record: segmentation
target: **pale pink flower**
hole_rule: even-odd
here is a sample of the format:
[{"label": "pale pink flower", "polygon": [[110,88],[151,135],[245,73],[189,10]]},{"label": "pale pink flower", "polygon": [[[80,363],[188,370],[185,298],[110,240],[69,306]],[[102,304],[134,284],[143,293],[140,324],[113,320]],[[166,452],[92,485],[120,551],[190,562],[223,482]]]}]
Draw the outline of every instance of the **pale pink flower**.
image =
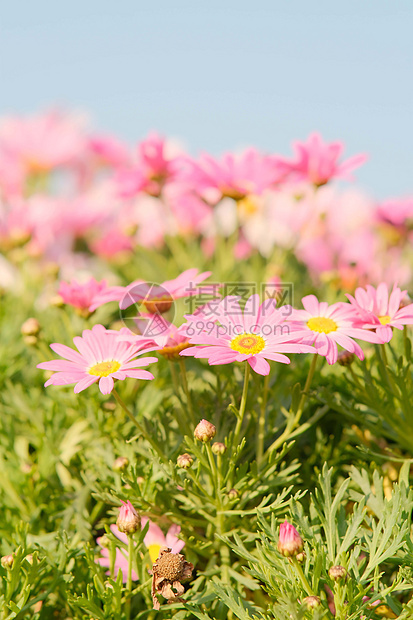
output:
[{"label": "pale pink flower", "polygon": [[71,165],[79,161],[85,151],[86,141],[78,119],[57,111],[52,111],[40,115],[25,117],[15,117],[5,118],[0,125],[0,151],[24,165],[26,172],[47,172],[56,167]]},{"label": "pale pink flower", "polygon": [[125,253],[130,253],[133,249],[134,245],[130,236],[127,235],[119,229],[112,228],[99,239],[92,240],[89,244],[92,251],[99,256],[107,259],[111,259]]},{"label": "pale pink flower", "polygon": [[276,185],[281,177],[278,164],[272,156],[264,155],[254,148],[250,148],[241,154],[225,153],[219,160],[206,153],[202,153],[198,161],[187,158],[186,163],[187,169],[182,176],[187,179],[190,184],[194,186],[197,192],[214,202],[218,202],[222,197],[229,197],[238,200],[250,194],[260,195],[267,189]]},{"label": "pale pink flower", "polygon": [[144,544],[148,549],[151,560],[155,562],[159,555],[160,547],[170,547],[172,553],[180,553],[186,543],[177,537],[181,530],[180,526],[175,524],[171,525],[166,535],[162,532],[161,528],[146,517],[143,517],[141,524],[142,530],[149,520],[149,528],[147,533],[144,538]]},{"label": "pale pink flower", "polygon": [[337,345],[356,355],[363,361],[364,354],[361,348],[353,339],[354,338],[374,343],[381,342],[376,334],[356,326],[357,315],[355,309],[349,304],[342,302],[329,305],[325,302],[321,302],[313,295],[308,295],[301,300],[305,310],[297,310],[293,309],[286,322],[290,324],[297,341],[314,345],[317,353],[325,357],[330,365],[337,361],[338,353]]},{"label": "pale pink flower", "polygon": [[[144,544],[148,549],[150,558],[153,563],[158,559],[160,549],[163,547],[171,548],[171,553],[180,553],[186,543],[179,539],[177,535],[181,532],[181,527],[175,524],[171,525],[166,535],[162,532],[161,528],[146,517],[142,517],[141,522],[141,529],[143,529],[149,520],[149,528],[144,538]],[[117,548],[116,552],[115,569],[115,579],[120,569],[122,570],[123,581],[125,584],[127,580],[128,560],[128,554],[126,550]],[[105,546],[100,551],[103,557],[95,560],[101,566],[109,568],[110,564],[109,555],[109,551]],[[126,534],[120,532],[116,525],[111,525],[110,528],[113,534],[122,542],[126,545],[128,544],[128,538]],[[138,576],[135,571],[132,571],[132,580],[138,580]],[[96,540],[99,545],[101,544],[102,536]]]},{"label": "pale pink flower", "polygon": [[154,378],[151,373],[140,369],[159,360],[155,357],[146,357],[138,360],[134,358],[146,352],[156,350],[156,346],[148,348],[148,341],[144,339],[132,345],[126,342],[119,341],[119,336],[123,330],[117,333],[110,333],[101,325],[96,325],[90,330],[84,330],[81,337],[75,337],[73,340],[79,352],[57,342],[49,346],[65,360],[54,360],[38,364],[38,368],[55,372],[45,384],[45,388],[50,385],[64,385],[75,384],[74,392],[79,393],[99,380],[99,390],[104,394],[109,394],[114,386],[114,379],[123,380],[129,377],[144,380],[150,380]]},{"label": "pale pink flower", "polygon": [[127,165],[131,160],[131,154],[129,148],[115,137],[104,135],[94,135],[88,139],[87,147],[90,155],[94,157],[98,165],[109,166],[115,168]]},{"label": "pale pink flower", "polygon": [[333,178],[348,178],[350,172],[357,168],[365,162],[368,157],[364,154],[360,154],[352,157],[341,163],[338,161],[345,145],[341,142],[324,143],[319,133],[313,133],[309,137],[307,142],[295,142],[292,147],[295,152],[296,158],[292,160],[284,158],[278,158],[279,167],[298,181],[307,180],[317,186],[323,185]]},{"label": "pale pink flower", "polygon": [[180,355],[201,358],[207,358],[210,365],[224,364],[247,361],[253,370],[259,374],[266,375],[271,371],[267,359],[287,364],[291,361],[284,353],[315,353],[314,348],[304,344],[297,344],[295,336],[285,322],[285,313],[291,310],[286,306],[277,310],[275,300],[271,299],[259,304],[259,295],[252,295],[246,303],[242,313],[238,297],[232,296],[226,297],[213,306],[209,304],[212,319],[200,314],[185,317],[189,320],[185,332],[191,344],[202,346],[185,349]]},{"label": "pale pink flower", "polygon": [[130,197],[134,196],[140,192],[145,192],[153,196],[160,196],[164,185],[175,178],[180,166],[181,158],[176,150],[162,137],[155,133],[151,133],[145,140],[138,144],[136,160],[129,165],[119,170],[116,176],[116,180],[119,190],[120,195],[124,197]]},{"label": "pale pink flower", "polygon": [[[129,555],[126,549],[121,549],[117,547],[114,566],[114,576],[116,580],[119,570],[121,570],[123,583],[127,582]],[[103,537],[98,537],[96,541],[101,548],[100,552],[103,557],[99,557],[95,559],[96,563],[103,567],[108,568],[110,567],[110,551],[106,546],[102,546],[102,541]],[[127,535],[121,533],[115,525],[111,525],[111,529],[114,535],[127,545],[128,544]],[[133,581],[139,580],[137,573],[132,569],[131,577]],[[107,570],[106,575],[110,576],[110,571]]]},{"label": "pale pink flower", "polygon": [[405,225],[413,220],[413,197],[408,197],[406,198],[396,198],[387,200],[377,206],[377,214],[380,220],[393,226],[400,227]]},{"label": "pale pink flower", "polygon": [[355,324],[362,329],[374,330],[383,343],[390,341],[393,335],[392,327],[402,330],[404,325],[409,325],[413,324],[413,302],[401,308],[400,305],[407,292],[402,290],[395,285],[390,294],[386,283],[383,282],[378,285],[377,289],[368,284],[365,289],[360,287],[356,289],[354,297],[348,294],[347,295],[351,305],[356,311],[356,320]]},{"label": "pale pink flower", "polygon": [[69,283],[62,281],[59,286],[58,293],[62,298],[65,304],[70,305],[80,310],[90,312],[90,308],[95,301],[97,297],[109,288],[106,280],[98,281],[92,277],[87,281],[82,283],[77,281],[74,279]]},{"label": "pale pink flower", "polygon": [[279,532],[278,549],[282,555],[287,556],[295,556],[303,550],[303,540],[295,527],[287,521],[286,521],[280,525]]}]

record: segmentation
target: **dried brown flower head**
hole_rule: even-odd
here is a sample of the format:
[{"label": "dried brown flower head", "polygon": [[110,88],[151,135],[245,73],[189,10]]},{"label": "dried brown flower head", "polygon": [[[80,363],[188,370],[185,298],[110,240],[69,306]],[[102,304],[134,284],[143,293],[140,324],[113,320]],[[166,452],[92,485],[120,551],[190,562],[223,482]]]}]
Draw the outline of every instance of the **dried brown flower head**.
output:
[{"label": "dried brown flower head", "polygon": [[193,563],[187,562],[182,554],[177,554],[171,553],[171,549],[167,547],[162,547],[159,553],[159,557],[153,565],[152,596],[154,609],[159,610],[161,606],[156,595],[159,594],[166,598],[168,603],[180,602],[180,597],[184,592],[184,587],[181,583],[192,578]]}]

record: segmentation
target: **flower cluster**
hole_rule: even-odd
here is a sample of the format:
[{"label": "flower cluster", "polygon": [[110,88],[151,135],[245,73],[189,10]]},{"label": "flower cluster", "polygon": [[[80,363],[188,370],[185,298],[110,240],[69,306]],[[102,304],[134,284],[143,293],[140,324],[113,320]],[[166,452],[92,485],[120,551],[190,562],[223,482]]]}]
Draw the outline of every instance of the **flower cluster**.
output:
[{"label": "flower cluster", "polygon": [[139,246],[161,249],[167,236],[200,237],[205,253],[214,253],[217,234],[228,236],[238,230],[238,239],[233,252],[241,259],[256,250],[268,257],[276,246],[293,251],[298,259],[306,264],[316,282],[327,279],[346,289],[369,282],[391,281],[406,282],[412,273],[409,255],[413,202],[411,198],[393,199],[378,203],[356,190],[339,191],[332,183],[335,179],[350,179],[350,173],[366,162],[366,156],[361,154],[342,160],[344,145],[339,141],[327,143],[315,132],[307,140],[294,142],[294,158],[250,148],[239,154],[227,153],[218,158],[206,153],[193,158],[168,140],[152,132],[132,148],[112,136],[92,134],[77,116],[55,111],[32,116],[4,118],[0,124],[0,248],[7,252],[24,245],[27,255],[58,263],[70,277],[79,266],[90,269],[90,260],[84,250],[105,260],[123,261]]}]

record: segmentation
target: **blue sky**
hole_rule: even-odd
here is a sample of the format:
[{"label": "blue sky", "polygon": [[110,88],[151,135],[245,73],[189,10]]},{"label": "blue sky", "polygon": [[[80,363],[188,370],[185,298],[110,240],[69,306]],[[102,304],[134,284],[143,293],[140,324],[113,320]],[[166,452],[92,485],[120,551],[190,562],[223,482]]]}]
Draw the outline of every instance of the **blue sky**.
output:
[{"label": "blue sky", "polygon": [[267,151],[289,154],[292,139],[305,139],[312,130],[319,130],[327,140],[343,139],[348,155],[367,150],[371,160],[356,174],[360,185],[377,198],[413,194],[413,70],[413,0],[280,0],[247,2],[228,0],[202,2],[177,0],[142,1],[73,0],[66,2],[16,0],[4,3],[0,11],[0,113],[35,112],[55,104],[88,112],[94,128],[115,133],[132,143],[153,130],[182,139],[193,154],[205,149],[215,154],[253,144]]}]

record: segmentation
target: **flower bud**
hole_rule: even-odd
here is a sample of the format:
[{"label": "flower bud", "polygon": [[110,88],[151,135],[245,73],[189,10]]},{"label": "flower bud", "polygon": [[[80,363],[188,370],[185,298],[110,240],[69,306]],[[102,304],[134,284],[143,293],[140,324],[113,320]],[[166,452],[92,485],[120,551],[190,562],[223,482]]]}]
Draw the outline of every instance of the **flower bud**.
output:
[{"label": "flower bud", "polygon": [[35,318],[31,317],[24,322],[21,327],[21,334],[24,336],[37,336],[39,333],[40,329],[40,325],[39,321]]},{"label": "flower bud", "polygon": [[331,567],[328,572],[330,578],[334,580],[334,581],[338,581],[346,577],[347,576],[347,572],[345,568],[344,567],[340,565],[336,565]]},{"label": "flower bud", "polygon": [[312,595],[314,596],[309,596],[304,598],[303,601],[307,606],[308,609],[313,609],[319,607],[321,603],[321,601],[320,597],[316,596]]},{"label": "flower bud", "polygon": [[140,529],[140,516],[132,505],[129,500],[126,502],[122,501],[122,505],[120,509],[118,518],[116,524],[118,527],[119,531],[128,535],[132,534]]},{"label": "flower bud", "polygon": [[337,361],[340,366],[346,367],[350,366],[353,362],[355,358],[354,354],[349,352],[350,351],[341,351],[338,355]]},{"label": "flower bud", "polygon": [[109,537],[105,534],[98,539],[98,543],[101,547],[105,548],[109,548],[111,544],[111,541]]},{"label": "flower bud", "polygon": [[214,442],[211,447],[213,453],[217,455],[222,455],[226,452],[227,448],[224,443],[218,442]]},{"label": "flower bud", "polygon": [[14,561],[14,556],[11,554],[1,557],[1,564],[4,569],[11,569],[13,565]]},{"label": "flower bud", "polygon": [[213,424],[203,418],[196,427],[194,433],[194,437],[198,440],[205,443],[210,441],[214,437],[216,433],[216,428]]},{"label": "flower bud", "polygon": [[33,346],[37,344],[38,340],[37,336],[23,336],[24,343],[30,346]]},{"label": "flower bud", "polygon": [[191,455],[187,453],[186,453],[179,455],[177,459],[177,466],[181,468],[187,469],[191,467],[193,463],[193,459]]},{"label": "flower bud", "polygon": [[51,306],[60,308],[64,306],[64,301],[63,299],[59,294],[52,296],[49,301],[49,302]]},{"label": "flower bud", "polygon": [[232,488],[228,493],[228,498],[232,500],[238,498],[239,494],[239,492],[234,488]]},{"label": "flower bud", "polygon": [[129,459],[126,457],[119,456],[114,462],[112,466],[113,470],[116,472],[122,472],[128,468],[129,464]]},{"label": "flower bud", "polygon": [[296,555],[296,558],[299,563],[303,563],[306,557],[306,556],[305,552],[301,552]]},{"label": "flower bud", "polygon": [[279,552],[286,557],[291,556],[295,556],[299,553],[303,551],[303,541],[301,537],[295,527],[286,521],[280,525],[278,547]]}]

